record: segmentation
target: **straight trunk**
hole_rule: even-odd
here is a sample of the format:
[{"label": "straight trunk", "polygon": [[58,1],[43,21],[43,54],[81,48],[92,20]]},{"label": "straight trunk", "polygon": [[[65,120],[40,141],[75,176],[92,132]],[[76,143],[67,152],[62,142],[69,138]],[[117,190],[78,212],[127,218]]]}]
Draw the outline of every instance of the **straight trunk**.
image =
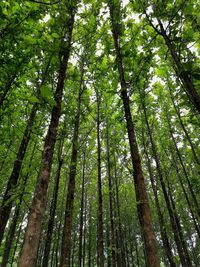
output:
[{"label": "straight trunk", "polygon": [[171,152],[174,165],[178,179],[180,183],[185,197],[188,205],[189,210],[191,214],[194,224],[196,230],[199,237],[200,239],[200,228],[198,223],[195,217],[195,214],[194,214],[190,199],[189,198],[188,194],[185,188],[184,182],[177,166],[175,157],[174,156],[174,151]]},{"label": "straight trunk", "polygon": [[142,104],[144,112],[144,116],[147,127],[149,137],[152,149],[153,155],[154,161],[155,159],[157,173],[160,181],[161,186],[165,200],[167,207],[169,213],[170,221],[172,228],[174,236],[175,241],[182,265],[185,267],[187,266],[186,264],[186,260],[184,254],[183,249],[180,238],[175,219],[173,209],[171,205],[170,201],[165,185],[164,179],[161,168],[159,157],[157,153],[157,148],[155,143],[154,142],[152,134],[147,117],[146,110],[146,108],[143,101],[142,100]]},{"label": "straight trunk", "polygon": [[[9,218],[12,207],[13,202],[12,198],[14,195],[15,189],[17,186],[18,181],[21,169],[25,155],[31,136],[31,131],[34,123],[38,108],[38,104],[36,103],[35,103],[32,108],[23,136],[21,143],[18,150],[16,159],[14,163],[13,169],[8,181],[5,193],[4,194],[2,202],[0,209],[0,246],[2,241],[6,225]],[[38,87],[37,91],[39,91],[39,88],[44,84],[49,68],[51,60],[51,57],[50,57],[47,64],[44,72],[43,75],[41,83]]]},{"label": "straight trunk", "polygon": [[176,105],[172,94],[171,89],[169,89],[170,91],[170,95],[174,108],[179,119],[180,124],[183,130],[188,141],[191,148],[191,149],[193,156],[194,159],[197,164],[200,165],[200,161],[196,153],[194,146],[190,137],[186,129],[181,117],[179,109]]},{"label": "straight trunk", "polygon": [[157,190],[154,180],[153,174],[152,172],[150,159],[147,151],[146,146],[143,141],[143,144],[145,152],[147,159],[147,165],[150,178],[151,184],[153,190],[155,201],[156,208],[159,220],[160,232],[164,250],[171,267],[176,267],[176,265],[173,259],[172,249],[171,248],[170,243],[168,238],[166,229],[163,216],[162,214],[160,205],[158,197]]},{"label": "straight trunk", "polygon": [[26,229],[24,242],[19,262],[19,267],[35,267],[37,258],[37,254],[40,236],[41,228],[41,224],[46,204],[47,196],[47,191],[48,187],[51,168],[53,157],[54,149],[61,110],[61,105],[63,92],[66,73],[70,51],[72,31],[74,22],[74,8],[71,8],[68,20],[68,30],[67,43],[65,49],[62,49],[63,55],[60,65],[57,87],[56,86],[55,97],[56,105],[52,108],[51,119],[47,135],[46,135],[44,147],[40,172],[39,177],[30,212],[28,218],[28,224]]},{"label": "straight trunk", "polygon": [[86,158],[85,153],[86,153],[84,150],[83,155],[83,162],[82,179],[82,184],[81,201],[80,217],[80,221],[79,236],[79,246],[78,261],[79,259],[78,266],[81,267],[82,267],[82,261],[83,255],[82,251],[83,239],[83,226],[84,204],[85,188],[85,156]]},{"label": "straight trunk", "polygon": [[68,190],[66,202],[65,219],[64,223],[63,232],[61,251],[61,256],[60,267],[69,267],[70,265],[71,240],[72,230],[72,223],[73,211],[74,199],[75,187],[76,169],[77,165],[78,147],[79,128],[80,124],[80,114],[81,102],[81,98],[83,91],[82,87],[83,85],[83,75],[84,71],[83,67],[83,63],[82,61],[81,72],[80,86],[79,90],[77,104],[77,108],[75,117],[74,134],[73,132],[72,149],[71,160],[69,177]]},{"label": "straight trunk", "polygon": [[33,105],[27,124],[26,128],[24,132],[22,140],[18,150],[16,159],[15,160],[12,172],[8,180],[7,186],[5,191],[0,209],[0,244],[1,244],[6,226],[9,218],[13,203],[13,196],[14,196],[19,177],[21,169],[25,155],[30,139],[31,135],[31,130],[35,119],[38,106],[37,102],[36,104]]},{"label": "straight trunk", "polygon": [[113,189],[111,173],[110,154],[110,150],[109,135],[108,122],[107,125],[107,136],[106,140],[107,146],[107,170],[108,180],[109,198],[109,211],[110,219],[111,237],[111,253],[112,257],[111,266],[114,267],[116,266],[116,255],[115,253],[116,249],[115,234],[115,230],[113,212]]},{"label": "straight trunk", "polygon": [[[14,215],[12,219],[11,225],[6,239],[5,246],[2,263],[1,267],[6,267],[9,257],[10,252],[14,238],[18,220],[19,218],[21,206],[26,185],[29,175],[29,173],[27,173],[24,178],[23,181],[22,187],[19,199],[19,202],[15,209],[15,211]],[[30,170],[36,147],[36,143],[35,143],[33,148],[29,164],[28,169],[29,170]]]},{"label": "straight trunk", "polygon": [[60,157],[59,159],[58,166],[55,177],[55,183],[54,187],[53,196],[51,203],[49,219],[48,223],[46,240],[45,243],[43,260],[42,265],[44,267],[48,266],[49,257],[50,253],[52,237],[53,230],[54,226],[55,214],[56,210],[58,193],[60,177],[61,170],[63,162],[63,161]]},{"label": "straight trunk", "polygon": [[115,202],[114,212],[114,216],[116,220],[115,234],[116,238],[116,244],[117,250],[116,248],[117,254],[116,256],[117,260],[117,266],[120,267],[123,265],[126,267],[125,255],[124,248],[124,240],[122,230],[121,216],[120,209],[119,189],[118,179],[116,165],[116,159],[114,156],[115,166],[115,173],[114,177],[115,189],[115,194],[116,198],[114,204]]},{"label": "straight trunk", "polygon": [[125,80],[124,69],[122,59],[119,34],[118,25],[115,19],[117,13],[121,13],[120,12],[119,8],[117,9],[112,0],[109,0],[110,13],[112,24],[112,29],[114,41],[119,75],[120,79],[121,89],[121,98],[123,102],[124,110],[126,121],[131,155],[132,163],[134,171],[134,182],[135,186],[138,216],[143,234],[144,238],[148,266],[155,267],[160,266],[159,257],[157,251],[156,241],[153,229],[152,221],[149,207],[148,200],[144,178],[141,165],[138,147],[135,134],[135,130],[130,109],[129,97],[128,97],[126,81]]},{"label": "straight trunk", "polygon": [[171,125],[170,119],[167,113],[166,115],[167,121],[169,128],[170,135],[172,140],[178,157],[183,171],[185,177],[188,184],[188,186],[191,196],[193,200],[194,206],[196,210],[196,212],[200,220],[200,208],[197,200],[196,195],[194,191],[187,172],[184,164],[180,153],[175,139],[174,136],[173,131]]},{"label": "straight trunk", "polygon": [[160,27],[160,33],[163,37],[168,48],[171,54],[173,61],[174,61],[175,69],[177,75],[180,79],[181,80],[184,87],[190,100],[198,111],[200,114],[200,96],[197,91],[192,81],[192,79],[187,72],[187,71],[184,70],[184,67],[179,58],[175,50],[172,42],[166,32],[160,19],[158,17],[157,20]]},{"label": "straight trunk", "polygon": [[97,151],[98,157],[97,161],[98,171],[98,184],[97,182],[98,190],[98,210],[97,214],[98,220],[97,226],[98,224],[97,239],[97,266],[100,267],[104,267],[104,252],[103,233],[103,209],[102,194],[102,190],[101,171],[101,151],[100,132],[100,98],[98,90],[97,93]]},{"label": "straight trunk", "polygon": [[185,239],[183,235],[182,228],[180,223],[179,216],[178,216],[175,203],[171,193],[171,188],[169,188],[168,193],[169,191],[169,195],[172,205],[172,209],[173,207],[175,222],[176,220],[177,229],[183,250],[185,260],[186,264],[185,266],[191,266],[193,265],[191,261],[190,256],[187,249],[187,245],[185,241]]}]

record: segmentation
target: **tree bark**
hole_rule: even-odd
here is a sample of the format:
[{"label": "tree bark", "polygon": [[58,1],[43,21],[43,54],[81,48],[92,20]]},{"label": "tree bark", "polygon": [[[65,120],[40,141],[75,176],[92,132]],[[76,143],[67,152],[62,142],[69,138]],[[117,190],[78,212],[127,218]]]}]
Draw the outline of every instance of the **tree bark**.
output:
[{"label": "tree bark", "polygon": [[28,218],[28,224],[26,229],[24,242],[19,262],[19,267],[35,267],[37,258],[37,253],[41,229],[41,224],[46,204],[47,196],[47,191],[48,187],[51,168],[53,157],[54,149],[61,110],[61,105],[63,92],[67,66],[70,52],[72,32],[73,28],[75,11],[74,7],[71,7],[69,16],[68,21],[68,32],[67,41],[65,49],[62,49],[63,52],[59,70],[58,81],[55,93],[55,97],[56,105],[52,108],[51,119],[47,135],[46,135],[44,147],[40,172],[39,177],[30,212]]},{"label": "tree bark", "polygon": [[86,151],[84,151],[83,154],[83,159],[82,176],[82,182],[81,197],[81,201],[80,218],[79,236],[79,244],[78,261],[79,261],[78,264],[79,267],[82,267],[83,257],[83,251],[82,253],[83,247],[83,223],[84,217],[83,219],[84,211],[84,206],[85,188],[85,168],[86,162],[85,164],[86,156]]},{"label": "tree bark", "polygon": [[70,265],[71,240],[72,230],[72,223],[73,209],[74,201],[75,185],[76,171],[77,163],[78,149],[79,127],[80,125],[81,99],[83,91],[82,87],[83,85],[84,63],[85,62],[81,62],[81,75],[80,84],[77,103],[77,108],[75,117],[74,134],[73,132],[72,149],[71,160],[69,177],[68,190],[66,202],[65,216],[65,220],[63,229],[63,233],[61,250],[61,254],[60,267],[69,267]]},{"label": "tree bark", "polygon": [[162,35],[169,50],[175,65],[175,70],[177,75],[180,79],[181,80],[184,87],[190,100],[198,111],[200,114],[200,96],[197,91],[192,81],[192,79],[184,68],[184,67],[179,58],[175,50],[172,42],[167,34],[161,21],[158,17],[157,20],[160,27],[160,34]]},{"label": "tree bark", "polygon": [[135,134],[135,130],[130,109],[130,105],[129,100],[125,78],[121,52],[119,30],[119,26],[115,18],[117,13],[120,13],[120,9],[114,5],[112,0],[108,0],[112,25],[113,36],[115,47],[117,64],[118,68],[119,75],[121,87],[121,98],[123,102],[124,110],[126,121],[131,155],[132,163],[134,171],[134,182],[135,186],[136,196],[138,215],[140,223],[144,238],[148,266],[155,267],[160,266],[156,243],[152,222],[151,215],[148,203],[148,199],[146,191],[146,188],[139,155],[138,147]]},{"label": "tree bark", "polygon": [[[18,150],[16,160],[15,160],[12,172],[8,180],[7,186],[5,191],[0,209],[0,246],[2,241],[6,225],[9,218],[12,207],[13,201],[12,197],[14,196],[14,192],[17,185],[21,169],[25,155],[31,136],[31,131],[34,123],[38,108],[38,103],[35,103],[33,106],[29,117],[27,123],[23,136],[21,143]],[[49,68],[51,60],[51,56],[47,64],[44,72],[43,75],[41,83],[38,87],[37,91],[39,91],[39,88],[44,84]]]},{"label": "tree bark", "polygon": [[98,225],[97,232],[97,266],[100,267],[104,267],[104,255],[103,228],[103,205],[102,194],[101,167],[101,150],[100,131],[100,100],[101,102],[99,91],[98,93],[98,89],[96,93],[97,103],[97,152],[98,156],[97,160],[98,172],[98,181],[97,185],[98,189],[98,207],[97,218],[98,216],[97,223],[97,227]]},{"label": "tree bark", "polygon": [[144,150],[146,155],[147,161],[147,165],[150,178],[151,184],[153,190],[155,201],[156,208],[159,220],[160,229],[161,237],[163,245],[164,250],[171,267],[176,267],[176,265],[173,259],[173,255],[169,240],[167,234],[166,228],[164,223],[164,219],[161,211],[157,190],[154,180],[153,174],[152,172],[150,159],[148,154],[146,146],[143,141]]},{"label": "tree bark", "polygon": [[167,207],[169,213],[170,221],[174,236],[175,241],[180,259],[183,266],[186,267],[187,265],[186,259],[184,253],[181,241],[179,234],[179,231],[174,214],[174,211],[171,205],[170,199],[167,192],[161,167],[160,162],[159,156],[157,152],[157,148],[155,143],[154,142],[152,134],[147,117],[146,108],[143,101],[142,102],[142,103],[144,114],[145,121],[147,128],[150,141],[152,149],[154,159],[156,164],[156,168],[159,179],[163,193],[164,197]]},{"label": "tree bark", "polygon": [[12,172],[8,180],[7,186],[5,191],[0,209],[0,244],[1,244],[6,226],[9,218],[12,207],[14,194],[18,181],[22,165],[28,145],[30,140],[31,134],[31,130],[35,119],[38,106],[37,102],[36,104],[33,105],[29,118],[27,122],[26,128],[24,132],[22,140],[17,153],[16,160],[15,160]]},{"label": "tree bark", "polygon": [[[19,198],[19,202],[15,209],[15,212],[13,217],[12,220],[8,234],[6,239],[4,252],[3,256],[2,263],[1,267],[6,267],[8,261],[11,248],[15,234],[16,229],[18,220],[19,218],[21,206],[26,185],[29,176],[29,172],[28,171],[23,179],[23,182],[21,192]],[[30,160],[29,164],[28,169],[29,171],[33,160],[36,147],[36,143],[35,143],[32,151]]]},{"label": "tree bark", "polygon": [[109,130],[108,128],[109,126],[107,122],[106,142],[107,148],[107,172],[108,180],[109,198],[109,210],[110,220],[111,238],[111,253],[112,257],[111,266],[114,267],[116,266],[116,255],[115,250],[116,252],[115,232],[115,229],[113,211],[113,189],[111,173],[110,155],[110,151],[109,134]]},{"label": "tree bark", "polygon": [[184,132],[189,144],[190,144],[191,149],[193,156],[194,159],[197,164],[200,165],[200,161],[197,155],[193,144],[191,139],[185,126],[182,120],[180,112],[178,107],[176,106],[173,95],[172,94],[171,90],[169,87],[170,95],[174,108],[179,119],[180,124]]},{"label": "tree bark", "polygon": [[56,210],[58,193],[60,177],[61,170],[63,162],[63,161],[59,156],[58,162],[58,166],[55,177],[55,183],[54,187],[53,196],[51,203],[49,219],[48,223],[46,240],[45,242],[44,253],[43,257],[42,266],[44,267],[48,266],[50,251],[51,247],[52,235],[54,226],[54,222]]}]

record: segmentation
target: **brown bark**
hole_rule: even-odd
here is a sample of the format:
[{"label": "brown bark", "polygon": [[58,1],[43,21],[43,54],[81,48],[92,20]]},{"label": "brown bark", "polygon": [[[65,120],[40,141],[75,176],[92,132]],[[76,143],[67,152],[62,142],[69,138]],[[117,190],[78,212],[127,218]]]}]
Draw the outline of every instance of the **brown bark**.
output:
[{"label": "brown bark", "polygon": [[157,148],[155,143],[154,142],[152,134],[147,117],[146,110],[146,108],[143,101],[142,100],[142,104],[144,112],[144,116],[147,128],[150,141],[152,149],[153,155],[154,161],[155,159],[157,173],[159,178],[164,197],[167,207],[169,213],[170,221],[174,236],[175,241],[182,265],[185,267],[187,266],[186,260],[183,249],[179,233],[179,231],[178,227],[176,223],[176,219],[174,215],[174,211],[171,205],[170,199],[168,195],[161,167],[158,153],[157,152]]},{"label": "brown bark", "polygon": [[109,135],[108,122],[107,124],[106,142],[107,144],[107,173],[108,179],[109,197],[109,211],[110,219],[111,237],[111,253],[112,257],[111,266],[114,267],[116,266],[116,255],[115,250],[116,252],[115,232],[114,218],[113,211],[113,189],[111,173],[110,154],[110,150]]},{"label": "brown bark", "polygon": [[76,169],[77,165],[78,147],[79,127],[80,125],[81,99],[83,91],[82,87],[83,85],[83,77],[84,71],[83,67],[84,63],[82,61],[81,71],[81,75],[80,84],[77,103],[77,108],[75,117],[75,121],[73,137],[72,144],[72,150],[70,168],[68,187],[67,197],[66,201],[65,218],[63,230],[62,244],[61,249],[61,254],[60,267],[69,267],[70,265],[71,240],[72,230],[72,221],[73,213],[74,199],[75,187]]},{"label": "brown bark", "polygon": [[91,204],[90,202],[89,209],[89,216],[88,229],[89,227],[88,232],[88,240],[89,238],[88,243],[88,267],[91,267],[92,265],[92,258],[91,260],[92,256],[92,220],[91,216],[92,218],[91,211]]},{"label": "brown bark", "polygon": [[183,171],[185,177],[188,184],[188,186],[191,196],[192,197],[194,206],[196,210],[197,215],[200,219],[200,208],[199,204],[197,200],[197,198],[192,185],[188,176],[188,174],[185,166],[183,162],[182,157],[177,145],[175,138],[174,139],[173,128],[172,130],[170,119],[167,113],[166,114],[166,118],[168,123],[170,135],[172,140],[178,157]]},{"label": "brown bark", "polygon": [[97,218],[98,216],[97,223],[97,227],[98,225],[97,232],[97,266],[100,267],[104,267],[104,251],[103,232],[103,209],[102,190],[101,171],[101,150],[100,131],[100,101],[101,101],[98,90],[97,90],[96,94],[97,102],[97,151],[98,157],[97,161],[98,171],[98,181],[97,185],[98,189],[98,207]]},{"label": "brown bark", "polygon": [[120,13],[120,10],[114,5],[112,0],[109,0],[110,13],[112,25],[112,29],[115,47],[117,64],[118,68],[119,75],[121,87],[121,97],[123,102],[124,110],[126,121],[131,155],[132,163],[134,171],[134,182],[135,186],[136,196],[138,215],[140,223],[144,238],[146,252],[148,265],[153,267],[160,266],[159,257],[157,251],[156,241],[153,229],[151,215],[149,207],[144,178],[141,165],[138,147],[135,134],[135,130],[130,109],[129,97],[128,97],[126,81],[125,82],[124,67],[122,61],[119,33],[118,25],[115,19],[117,13]]},{"label": "brown bark", "polygon": [[0,244],[1,244],[3,237],[6,225],[8,221],[12,207],[13,202],[13,198],[15,190],[19,177],[22,165],[31,135],[31,130],[35,119],[38,106],[37,104],[34,104],[31,111],[29,118],[27,122],[26,128],[24,132],[22,140],[17,153],[16,160],[15,160],[12,172],[8,180],[7,186],[5,191],[0,209]]},{"label": "brown bark", "polygon": [[58,162],[58,166],[55,177],[55,183],[54,187],[53,196],[51,203],[49,219],[48,223],[46,239],[45,243],[44,252],[43,258],[42,265],[44,267],[48,266],[48,264],[50,252],[51,247],[52,235],[54,227],[54,222],[56,210],[58,193],[60,177],[61,170],[63,162],[63,161],[59,156]]},{"label": "brown bark", "polygon": [[180,79],[181,80],[184,87],[190,100],[196,108],[200,114],[200,96],[197,91],[193,83],[192,79],[185,68],[184,67],[180,60],[180,59],[176,52],[173,44],[166,32],[162,23],[160,19],[158,17],[157,19],[158,23],[160,27],[160,32],[159,32],[163,37],[168,48],[170,52],[175,66],[174,65],[175,69],[177,75]]},{"label": "brown bark", "polygon": [[164,250],[171,267],[176,267],[176,265],[173,259],[173,255],[169,240],[167,234],[166,228],[164,222],[163,214],[162,214],[160,205],[158,197],[157,189],[155,183],[151,167],[151,164],[149,156],[147,150],[146,146],[143,141],[143,144],[145,152],[147,159],[147,165],[150,178],[151,184],[153,191],[155,200],[156,208],[159,220],[160,229],[161,237],[163,245]]},{"label": "brown bark", "polygon": [[[181,244],[183,251],[185,263],[185,265],[183,264],[181,265],[186,266],[191,266],[193,265],[188,251],[186,241],[185,243],[185,238],[184,238],[182,229],[179,218],[176,208],[176,206],[173,198],[171,192],[172,191],[170,187],[169,187],[169,191],[168,189],[170,199],[172,204],[173,211],[175,220],[176,221],[177,229],[179,236]],[[169,186],[169,182],[168,185]]]},{"label": "brown bark", "polygon": [[115,190],[115,194],[114,205],[115,203],[114,210],[114,215],[116,223],[115,232],[116,240],[116,244],[117,250],[116,248],[117,253],[116,254],[117,262],[117,266],[122,266],[126,267],[125,255],[124,248],[124,240],[122,230],[121,215],[120,208],[119,189],[119,185],[117,171],[116,160],[115,153],[114,156],[114,164],[115,168],[114,179]]},{"label": "brown bark", "polygon": [[60,65],[57,85],[55,93],[55,97],[56,105],[52,108],[51,119],[47,135],[46,135],[44,147],[40,172],[39,177],[30,212],[28,218],[28,224],[26,229],[24,242],[19,262],[19,267],[34,267],[36,264],[39,241],[41,229],[41,224],[46,204],[47,196],[47,191],[48,187],[51,168],[53,157],[54,149],[61,110],[61,105],[63,92],[67,66],[70,52],[71,40],[72,33],[74,21],[74,8],[70,8],[70,12],[68,20],[68,32],[67,41],[65,49],[62,49],[63,53]]},{"label": "brown bark", "polygon": [[199,237],[200,239],[200,228],[195,216],[194,212],[193,211],[192,205],[190,200],[186,189],[185,186],[184,182],[181,175],[179,171],[179,169],[176,163],[176,160],[174,155],[174,151],[173,150],[171,151],[173,162],[173,164],[175,168],[179,182],[180,182],[184,195],[188,205],[189,210],[191,214],[194,224],[196,230]]},{"label": "brown bark", "polygon": [[[10,252],[14,237],[15,237],[15,233],[20,213],[21,206],[26,185],[29,176],[29,172],[27,172],[27,173],[23,179],[23,182],[21,192],[19,198],[19,202],[15,209],[14,216],[13,216],[9,231],[6,239],[4,252],[3,256],[2,263],[1,267],[6,267],[7,265],[8,260]],[[28,168],[29,171],[33,160],[36,147],[36,143],[35,143],[32,151],[30,160]]]},{"label": "brown bark", "polygon": [[171,90],[169,87],[170,95],[174,108],[179,119],[180,124],[183,130],[188,141],[191,148],[192,153],[195,161],[198,165],[200,165],[200,161],[196,153],[194,146],[187,130],[182,120],[180,112],[178,107],[176,106],[173,95],[172,94]]},{"label": "brown bark", "polygon": [[[14,163],[13,169],[8,181],[5,193],[4,194],[2,202],[0,209],[0,244],[1,244],[5,228],[11,212],[13,201],[12,197],[14,196],[14,191],[17,186],[18,181],[21,169],[25,155],[31,136],[31,132],[35,119],[37,113],[38,105],[39,104],[35,103],[32,108],[23,136],[22,140],[17,153],[16,159]],[[39,91],[39,88],[44,84],[49,68],[51,60],[51,57],[50,57],[44,71],[42,78],[41,84],[37,86],[37,91]]]},{"label": "brown bark", "polygon": [[84,151],[83,154],[83,165],[82,174],[82,178],[81,201],[80,218],[79,236],[79,245],[78,264],[79,267],[82,267],[83,255],[82,249],[83,245],[83,223],[84,217],[83,219],[84,211],[84,204],[85,188],[85,160],[86,154],[85,156],[86,151]]}]

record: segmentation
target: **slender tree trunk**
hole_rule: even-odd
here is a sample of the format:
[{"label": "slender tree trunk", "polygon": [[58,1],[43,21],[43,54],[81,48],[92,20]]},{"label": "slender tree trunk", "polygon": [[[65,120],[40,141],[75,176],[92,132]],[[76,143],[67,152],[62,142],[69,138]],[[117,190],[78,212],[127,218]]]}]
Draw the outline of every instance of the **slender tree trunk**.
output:
[{"label": "slender tree trunk", "polygon": [[183,267],[186,267],[187,265],[180,238],[179,234],[179,230],[177,227],[176,222],[176,218],[175,220],[173,209],[171,205],[170,201],[165,185],[163,174],[161,168],[159,157],[157,153],[157,148],[155,143],[154,142],[152,134],[147,117],[146,110],[146,108],[143,101],[142,100],[142,104],[144,112],[144,116],[147,127],[149,137],[152,149],[153,154],[153,158],[155,159],[157,173],[160,181],[161,186],[165,200],[167,207],[169,213],[170,219],[171,224],[177,248],[180,258]]},{"label": "slender tree trunk", "polygon": [[[5,244],[5,248],[1,267],[6,267],[8,261],[11,248],[15,233],[16,228],[20,213],[21,206],[26,185],[29,176],[29,172],[24,176],[23,182],[18,205],[16,206],[14,215],[12,219],[11,225],[8,233],[7,236]],[[36,147],[36,143],[35,143],[32,151],[30,160],[28,168],[29,171],[31,166],[33,160]]]},{"label": "slender tree trunk", "polygon": [[5,191],[0,209],[0,244],[1,244],[6,226],[9,218],[12,207],[13,201],[12,197],[13,198],[19,177],[22,165],[25,155],[30,139],[31,133],[31,129],[33,125],[36,116],[37,108],[38,104],[34,104],[32,108],[31,113],[27,122],[27,125],[19,148],[17,154],[16,160],[15,160],[12,172],[8,180],[7,186]]},{"label": "slender tree trunk", "polygon": [[173,255],[169,240],[168,238],[166,229],[163,216],[161,210],[157,192],[157,189],[154,180],[153,174],[152,172],[150,159],[148,154],[146,146],[143,141],[143,145],[145,152],[147,160],[147,165],[150,178],[151,184],[153,190],[155,201],[156,208],[159,220],[160,230],[163,246],[164,250],[171,267],[176,267],[176,265],[173,259]]},{"label": "slender tree trunk", "polygon": [[100,100],[101,102],[99,91],[98,93],[98,89],[96,93],[97,103],[97,151],[98,157],[97,161],[98,171],[98,184],[97,182],[98,190],[98,210],[97,215],[98,219],[97,220],[97,227],[98,225],[97,232],[97,266],[100,267],[104,267],[104,251],[103,232],[103,205],[102,194],[101,167],[101,150],[100,131]]},{"label": "slender tree trunk", "polygon": [[[174,261],[173,258],[172,250],[168,238],[165,226],[164,221],[159,202],[156,185],[155,184],[153,175],[151,165],[150,159],[148,154],[144,138],[144,129],[143,131],[143,145],[147,160],[147,165],[150,178],[151,184],[153,191],[154,194],[156,207],[159,220],[161,237],[162,239],[164,249],[167,257],[170,264],[170,266],[176,266]],[[147,117],[146,109],[145,104],[145,97],[144,95],[142,96],[140,91],[140,97],[144,115],[144,119],[147,126],[148,133],[150,140],[153,152],[154,157],[156,161],[156,166],[158,171],[159,177],[161,174],[160,167],[160,163],[158,158],[157,156],[156,147],[153,141],[153,137],[151,131]],[[161,180],[163,181],[162,177]]]},{"label": "slender tree trunk", "polygon": [[58,160],[58,166],[55,177],[55,182],[53,196],[51,203],[49,219],[48,223],[46,239],[45,243],[43,260],[42,265],[44,267],[48,266],[50,252],[51,246],[52,236],[53,232],[55,215],[56,211],[57,201],[59,185],[61,169],[62,167],[63,161],[60,156]]},{"label": "slender tree trunk", "polygon": [[115,155],[114,154],[115,170],[114,180],[115,186],[115,194],[116,198],[114,203],[115,203],[114,211],[115,215],[116,223],[116,227],[115,231],[117,252],[116,259],[117,257],[117,266],[119,267],[123,265],[125,267],[126,267],[125,255],[124,248],[124,240],[122,232],[122,228],[121,217],[120,208],[119,189],[118,178],[117,174],[116,161]]},{"label": "slender tree trunk", "polygon": [[109,221],[107,217],[109,216],[107,214],[105,222],[106,230],[106,235],[105,233],[106,239],[106,243],[105,241],[106,245],[105,243],[106,246],[105,251],[106,249],[107,258],[106,256],[107,267],[111,267],[112,258],[111,257],[111,253],[110,246],[111,248],[110,228]]},{"label": "slender tree trunk", "polygon": [[174,165],[177,175],[178,179],[180,183],[185,197],[188,205],[189,210],[191,214],[194,224],[196,230],[199,237],[200,239],[200,228],[198,223],[195,217],[195,215],[193,211],[192,205],[187,192],[185,187],[184,182],[180,173],[178,167],[176,163],[176,160],[174,155],[174,151],[172,149],[171,153]]},{"label": "slender tree trunk", "polygon": [[[16,159],[14,162],[14,164],[12,172],[8,180],[7,186],[5,191],[0,209],[0,246],[2,241],[6,225],[9,218],[12,207],[13,202],[12,198],[14,194],[15,188],[17,185],[21,169],[25,155],[31,136],[31,132],[35,119],[37,113],[38,105],[39,104],[35,103],[32,108],[23,136],[21,143],[18,150]],[[44,71],[44,72],[41,83],[38,87],[38,92],[40,87],[44,84],[49,68],[51,60],[51,56]]]},{"label": "slender tree trunk", "polygon": [[92,254],[92,220],[91,216],[92,218],[91,209],[91,203],[89,206],[89,219],[88,226],[89,230],[87,231],[89,231],[88,236],[88,267],[91,267],[92,265],[92,258],[91,260]]},{"label": "slender tree trunk", "polygon": [[74,134],[73,132],[72,149],[71,160],[69,177],[68,190],[66,202],[65,219],[63,230],[62,244],[61,251],[61,256],[60,267],[69,267],[70,265],[70,256],[71,246],[72,224],[73,210],[74,200],[75,186],[76,170],[77,164],[78,148],[79,126],[80,125],[81,99],[83,91],[82,87],[83,85],[84,63],[85,62],[82,62],[81,71],[81,75],[79,91],[77,103],[77,108],[75,117]]},{"label": "slender tree trunk", "polygon": [[120,45],[119,26],[116,20],[116,14],[120,13],[120,8],[113,4],[113,0],[109,0],[110,13],[112,24],[112,29],[115,47],[118,70],[120,79],[121,89],[121,98],[123,102],[129,140],[132,163],[134,171],[134,181],[136,193],[137,208],[138,212],[138,216],[143,234],[144,238],[145,246],[147,257],[147,261],[149,266],[154,267],[160,266],[156,243],[152,222],[151,215],[148,203],[148,200],[140,159],[135,133],[135,130],[130,109],[129,97],[128,97],[126,81],[125,80],[124,69],[122,61],[121,49]]},{"label": "slender tree trunk", "polygon": [[1,92],[0,97],[0,110],[3,107],[4,103],[4,102],[6,99],[6,97],[12,86],[14,81],[16,80],[19,74],[19,71],[22,65],[25,64],[26,58],[25,56],[17,65],[15,71],[11,76],[9,80],[5,83],[5,87],[4,88]]},{"label": "slender tree trunk", "polygon": [[160,19],[158,18],[157,18],[160,28],[160,33],[163,37],[168,48],[170,52],[175,65],[175,70],[177,75],[180,79],[181,80],[188,95],[190,100],[196,108],[200,114],[200,96],[197,91],[192,81],[192,79],[187,72],[187,71],[184,70],[184,67],[179,58],[179,57],[176,52],[172,42],[167,34]]},{"label": "slender tree trunk", "polygon": [[16,253],[18,244],[19,242],[21,231],[23,222],[22,220],[22,223],[21,223],[17,233],[16,242],[15,241],[14,251],[12,255],[11,263],[11,267],[13,266]]},{"label": "slender tree trunk", "polygon": [[190,137],[182,120],[180,112],[178,107],[176,106],[173,95],[172,94],[171,89],[169,89],[170,93],[170,95],[174,108],[179,119],[180,124],[184,132],[189,144],[190,145],[193,156],[194,159],[196,163],[200,165],[200,161],[196,153],[194,146]]},{"label": "slender tree trunk", "polygon": [[197,200],[196,195],[194,191],[187,172],[181,156],[181,155],[177,146],[176,140],[175,140],[173,132],[171,125],[170,119],[167,113],[166,112],[167,123],[168,123],[170,135],[172,140],[178,157],[183,171],[185,177],[188,184],[188,187],[191,194],[192,199],[193,199],[194,206],[196,210],[196,212],[199,218],[200,218],[200,208]]},{"label": "slender tree trunk", "polygon": [[47,191],[48,187],[51,168],[53,157],[54,149],[61,110],[61,105],[63,92],[66,73],[70,51],[72,31],[74,22],[75,10],[73,6],[70,10],[71,14],[69,14],[68,23],[68,30],[67,43],[65,49],[62,49],[63,55],[61,62],[59,71],[57,87],[55,93],[55,97],[56,105],[52,108],[51,120],[48,131],[45,141],[40,172],[38,181],[30,212],[28,218],[28,224],[26,229],[24,242],[19,262],[19,267],[35,267],[37,258],[37,253],[41,229],[41,224],[46,204],[47,196]]},{"label": "slender tree trunk", "polygon": [[82,178],[82,184],[81,201],[80,217],[80,221],[79,236],[79,246],[78,261],[79,259],[78,266],[81,267],[82,267],[83,257],[82,249],[83,241],[83,223],[84,217],[83,219],[84,211],[84,205],[85,189],[85,167],[86,154],[85,156],[86,151],[84,151],[83,154],[83,161]]},{"label": "slender tree trunk", "polygon": [[180,223],[179,216],[178,216],[175,203],[171,193],[171,187],[170,189],[169,184],[168,182],[169,191],[168,189],[170,199],[171,201],[174,214],[175,221],[176,221],[177,228],[179,235],[180,240],[183,250],[185,260],[186,264],[185,266],[191,266],[193,265],[191,261],[190,256],[187,249],[187,245],[185,241],[185,239],[183,235],[182,228]]},{"label": "slender tree trunk", "polygon": [[81,266],[85,267],[86,259],[86,241],[87,225],[87,192],[86,190],[85,197],[85,202],[84,207],[85,205],[84,212],[84,225],[83,240],[83,265]]},{"label": "slender tree trunk", "polygon": [[109,135],[108,122],[107,125],[106,141],[107,145],[107,169],[109,194],[109,211],[110,219],[111,237],[111,251],[112,259],[111,266],[114,267],[116,266],[116,255],[115,250],[116,252],[115,232],[114,220],[113,211],[113,189],[111,173],[110,155],[110,150]]}]

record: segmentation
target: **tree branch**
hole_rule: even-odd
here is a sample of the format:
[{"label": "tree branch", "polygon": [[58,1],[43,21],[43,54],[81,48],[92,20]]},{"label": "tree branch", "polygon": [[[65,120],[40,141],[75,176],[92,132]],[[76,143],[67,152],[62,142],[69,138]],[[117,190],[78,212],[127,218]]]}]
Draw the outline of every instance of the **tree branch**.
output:
[{"label": "tree branch", "polygon": [[60,3],[61,0],[56,1],[52,3],[48,3],[35,0],[28,0],[29,2],[33,2],[34,3],[48,5],[52,5]]}]

